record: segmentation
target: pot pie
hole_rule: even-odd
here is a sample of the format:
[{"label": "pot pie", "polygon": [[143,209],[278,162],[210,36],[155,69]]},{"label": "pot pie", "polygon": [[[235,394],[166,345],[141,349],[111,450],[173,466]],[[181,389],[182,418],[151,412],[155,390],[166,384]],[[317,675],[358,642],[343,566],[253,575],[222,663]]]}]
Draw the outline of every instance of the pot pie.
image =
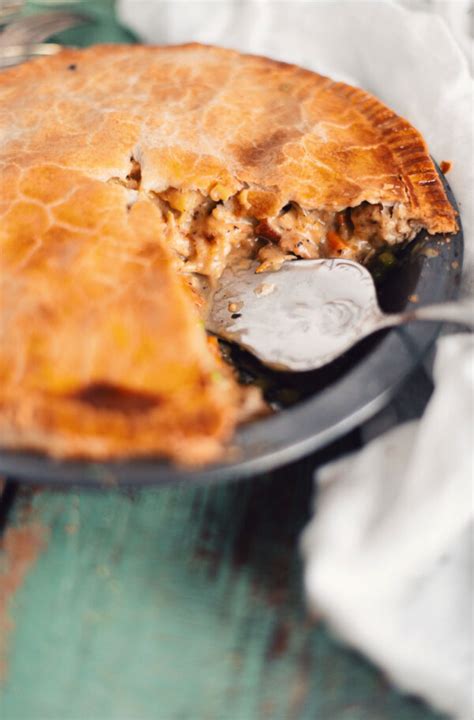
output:
[{"label": "pot pie", "polygon": [[3,447],[35,449],[57,457],[113,458],[154,453],[182,463],[209,462],[217,457],[239,421],[258,411],[257,389],[242,388],[219,354],[215,340],[207,339],[201,315],[205,284],[215,282],[227,264],[245,255],[259,258],[261,271],[274,270],[289,259],[340,256],[364,262],[382,247],[407,243],[423,228],[430,234],[454,232],[456,220],[421,135],[407,122],[366,92],[291,65],[215,47],[193,44],[175,47],[97,46],[83,50],[68,50],[0,73],[0,443]]}]

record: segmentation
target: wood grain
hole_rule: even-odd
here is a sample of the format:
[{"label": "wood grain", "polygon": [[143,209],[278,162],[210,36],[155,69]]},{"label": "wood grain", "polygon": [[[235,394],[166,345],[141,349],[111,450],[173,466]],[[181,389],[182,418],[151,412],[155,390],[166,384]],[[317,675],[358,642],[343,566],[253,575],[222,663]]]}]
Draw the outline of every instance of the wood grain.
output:
[{"label": "wood grain", "polygon": [[310,621],[302,603],[301,567],[296,544],[310,507],[312,460],[268,477],[225,486],[191,488],[180,486],[130,494],[111,492],[41,492],[17,501],[10,528],[33,523],[50,537],[46,547],[11,600],[8,611],[13,625],[9,639],[8,665],[0,693],[0,716],[4,720],[311,720],[434,720],[435,716],[419,703],[401,698],[365,660],[336,644],[321,624]]}]

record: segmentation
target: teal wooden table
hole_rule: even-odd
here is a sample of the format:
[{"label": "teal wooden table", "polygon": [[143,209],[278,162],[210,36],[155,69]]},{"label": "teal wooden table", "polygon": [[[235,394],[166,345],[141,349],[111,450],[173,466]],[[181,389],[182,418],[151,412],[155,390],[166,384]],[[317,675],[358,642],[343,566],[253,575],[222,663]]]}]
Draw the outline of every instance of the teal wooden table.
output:
[{"label": "teal wooden table", "polygon": [[3,536],[0,564],[0,717],[4,720],[432,720],[436,717],[419,703],[401,697],[371,665],[333,640],[322,623],[308,617],[303,601],[298,536],[307,518],[312,493],[309,461],[266,477],[233,484],[195,488],[180,486],[130,493],[114,491],[19,491],[11,503]]},{"label": "teal wooden table", "polygon": [[[196,487],[177,486],[136,492],[30,489],[7,485],[0,496],[0,719],[5,720],[434,720],[438,717],[417,701],[403,698],[362,657],[338,644],[319,621],[310,618],[304,606],[298,537],[310,513],[313,465],[342,450],[338,444],[322,455],[261,478],[222,486]],[[63,39],[78,45],[99,41],[130,40],[130,36],[115,24],[110,1],[88,3],[99,21],[91,29],[70,31]]]}]

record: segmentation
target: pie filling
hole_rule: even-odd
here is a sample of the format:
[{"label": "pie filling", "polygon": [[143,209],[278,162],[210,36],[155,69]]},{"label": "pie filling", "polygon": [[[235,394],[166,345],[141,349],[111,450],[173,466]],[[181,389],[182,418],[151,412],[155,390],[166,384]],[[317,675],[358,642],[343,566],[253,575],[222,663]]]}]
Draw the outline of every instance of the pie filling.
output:
[{"label": "pie filling", "polygon": [[169,243],[179,259],[181,272],[204,275],[214,279],[219,278],[228,262],[236,255],[257,259],[260,263],[257,272],[276,270],[287,260],[299,258],[311,259],[337,257],[366,262],[380,248],[409,241],[419,232],[421,225],[408,217],[407,209],[400,204],[391,207],[365,202],[358,206],[340,211],[318,210],[307,210],[293,202],[288,203],[275,215],[263,219],[252,216],[245,205],[245,190],[225,201],[215,201],[197,191],[186,191],[170,188],[160,193],[151,192],[150,196],[161,209],[167,228]]}]

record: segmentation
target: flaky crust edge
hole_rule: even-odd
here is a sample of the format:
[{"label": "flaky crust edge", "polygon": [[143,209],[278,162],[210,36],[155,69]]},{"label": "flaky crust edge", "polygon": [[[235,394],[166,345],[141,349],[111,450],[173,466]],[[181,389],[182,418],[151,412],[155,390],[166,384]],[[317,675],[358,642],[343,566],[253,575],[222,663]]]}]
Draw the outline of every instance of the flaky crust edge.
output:
[{"label": "flaky crust edge", "polygon": [[376,98],[365,91],[342,83],[336,83],[335,88],[338,93],[354,102],[358,111],[374,125],[393,155],[401,171],[400,175],[408,194],[412,215],[415,219],[419,219],[431,234],[453,232],[457,230],[456,214],[447,197],[424,138],[407,120],[397,114]]}]

